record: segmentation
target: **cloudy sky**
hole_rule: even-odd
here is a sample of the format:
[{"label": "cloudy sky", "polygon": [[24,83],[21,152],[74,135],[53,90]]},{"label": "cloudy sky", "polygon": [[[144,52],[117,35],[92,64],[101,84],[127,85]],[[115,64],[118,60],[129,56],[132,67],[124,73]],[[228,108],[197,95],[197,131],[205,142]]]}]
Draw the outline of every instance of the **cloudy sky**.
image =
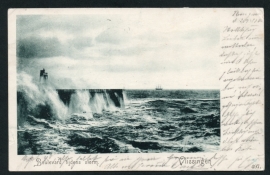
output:
[{"label": "cloudy sky", "polygon": [[176,9],[172,10],[168,9],[157,10],[151,9],[142,9],[125,14],[112,12],[108,14],[66,15],[23,15],[17,16],[17,54],[18,72],[23,71],[32,75],[37,81],[39,77],[39,70],[45,68],[49,75],[49,80],[58,88],[114,88],[139,89],[154,89],[159,83],[166,89],[219,89],[218,77],[219,71],[219,61],[218,57],[219,47],[219,17],[209,10],[190,9],[186,10]]}]

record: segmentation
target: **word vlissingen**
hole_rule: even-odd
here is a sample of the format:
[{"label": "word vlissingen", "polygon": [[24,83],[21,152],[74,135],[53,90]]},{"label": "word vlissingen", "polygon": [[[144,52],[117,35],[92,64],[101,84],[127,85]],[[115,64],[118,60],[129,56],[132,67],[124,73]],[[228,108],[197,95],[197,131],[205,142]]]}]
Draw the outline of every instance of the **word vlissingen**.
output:
[{"label": "word vlissingen", "polygon": [[168,157],[169,162],[171,159],[175,159],[177,161],[171,166],[176,167],[178,166],[176,165],[181,165],[179,166],[186,165],[199,165],[203,167],[206,163],[207,164],[211,165],[211,160],[202,158],[190,157],[186,157],[184,156],[178,157],[171,155],[172,156]]}]

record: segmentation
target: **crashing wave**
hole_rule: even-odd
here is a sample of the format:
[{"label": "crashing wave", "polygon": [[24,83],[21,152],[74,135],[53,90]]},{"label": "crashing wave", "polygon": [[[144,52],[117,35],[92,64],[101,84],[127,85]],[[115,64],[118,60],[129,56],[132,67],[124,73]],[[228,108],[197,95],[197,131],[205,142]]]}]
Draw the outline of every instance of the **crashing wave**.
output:
[{"label": "crashing wave", "polygon": [[[91,94],[91,92],[87,90],[74,90],[69,94],[70,98],[66,104],[60,97],[59,93],[56,89],[52,87],[49,83],[43,84],[35,82],[31,76],[24,72],[17,73],[17,99],[18,107],[17,111],[18,117],[18,126],[22,126],[27,119],[28,115],[33,116],[36,118],[40,118],[49,120],[54,119],[62,121],[66,121],[71,117],[75,115],[89,119],[93,118],[93,113],[101,113],[104,111],[115,111],[116,107],[114,102],[111,98],[111,94],[105,93],[107,92]],[[123,99],[116,94],[115,96],[120,104],[123,107]]]}]

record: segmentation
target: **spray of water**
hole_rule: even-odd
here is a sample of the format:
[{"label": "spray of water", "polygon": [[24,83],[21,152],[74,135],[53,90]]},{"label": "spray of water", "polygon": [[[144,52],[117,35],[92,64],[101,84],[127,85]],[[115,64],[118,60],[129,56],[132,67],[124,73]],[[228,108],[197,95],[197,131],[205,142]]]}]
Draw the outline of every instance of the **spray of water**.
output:
[{"label": "spray of water", "polygon": [[[100,93],[95,93],[92,97],[88,90],[76,90],[75,93],[71,94],[70,101],[69,105],[67,106],[63,103],[59,97],[58,93],[49,83],[34,82],[32,77],[24,72],[20,72],[17,76],[17,88],[18,93],[23,100],[18,99],[18,118],[21,114],[24,118],[30,115],[39,118],[43,118],[50,117],[64,121],[72,116],[81,116],[87,118],[93,118],[92,113],[101,113],[105,110],[106,111],[113,111],[117,110],[114,103],[110,97],[106,92]],[[123,100],[119,96],[119,100],[122,106],[124,104]],[[45,112],[46,117],[42,116]],[[51,115],[46,113],[53,113]]]},{"label": "spray of water", "polygon": [[105,92],[103,93],[96,93],[93,97],[92,95],[91,100],[90,102],[91,108],[93,111],[93,112],[98,113],[102,113],[104,111],[115,111],[116,109],[116,108],[114,104],[107,93]]},{"label": "spray of water", "polygon": [[125,89],[123,92],[123,101],[124,105],[129,105],[129,100],[127,96]]},{"label": "spray of water", "polygon": [[125,94],[123,91],[123,98],[119,97],[120,96],[116,93],[114,93],[118,100],[120,104],[121,108],[125,108],[124,97],[125,99],[124,94]]},{"label": "spray of water", "polygon": [[[51,86],[47,85],[46,86],[42,84],[34,83],[32,77],[24,72],[21,72],[17,74],[17,91],[22,95],[19,97],[23,97],[27,106],[27,110],[29,114],[34,113],[36,113],[37,107],[40,106],[49,106],[54,118],[62,120],[66,119],[67,115],[67,108],[59,98],[59,97],[56,91]],[[17,107],[20,108],[20,106]]]},{"label": "spray of water", "polygon": [[86,90],[76,90],[76,92],[71,95],[71,97],[68,112],[71,115],[77,114],[75,115],[84,114],[81,116],[87,116],[87,118],[91,118],[92,116],[92,111],[90,105],[89,106],[90,100],[90,95],[88,91]]}]

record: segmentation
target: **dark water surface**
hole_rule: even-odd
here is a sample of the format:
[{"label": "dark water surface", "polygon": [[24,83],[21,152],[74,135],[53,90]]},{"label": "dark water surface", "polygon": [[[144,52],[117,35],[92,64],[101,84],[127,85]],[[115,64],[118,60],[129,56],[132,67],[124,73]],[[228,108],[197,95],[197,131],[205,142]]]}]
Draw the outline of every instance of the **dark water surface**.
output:
[{"label": "dark water surface", "polygon": [[[19,100],[20,105],[30,103],[26,108],[18,107],[18,137],[18,154],[62,154],[75,153],[79,154],[84,153],[125,153],[152,152],[156,153],[165,152],[209,152],[218,150],[220,142],[220,109],[219,90],[164,90],[160,91],[152,90],[125,90],[124,94],[124,106],[118,108],[101,96],[93,97],[86,92],[78,90],[76,94],[71,97],[71,102],[68,106],[59,100],[56,93],[52,91],[46,91],[48,95],[43,100],[39,100],[45,95],[27,91],[27,97],[23,100]],[[38,105],[48,106],[49,110],[41,108],[37,108]],[[91,105],[89,102],[92,97]],[[35,99],[39,99],[38,103]],[[30,96],[31,93],[35,94]]]}]

